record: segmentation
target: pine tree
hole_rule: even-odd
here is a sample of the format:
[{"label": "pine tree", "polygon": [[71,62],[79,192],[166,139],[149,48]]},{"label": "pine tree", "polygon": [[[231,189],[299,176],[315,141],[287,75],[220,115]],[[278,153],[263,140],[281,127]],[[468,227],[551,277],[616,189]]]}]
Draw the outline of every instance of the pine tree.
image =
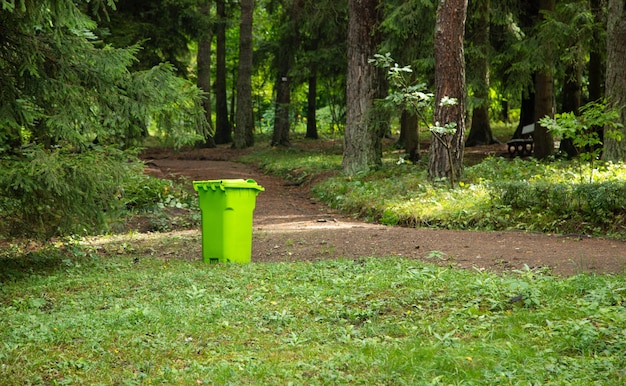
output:
[{"label": "pine tree", "polygon": [[7,224],[10,229],[45,237],[104,226],[104,211],[111,213],[119,190],[118,183],[131,168],[126,164],[130,153],[119,152],[140,143],[149,127],[179,146],[208,134],[208,125],[200,107],[201,94],[195,86],[175,76],[173,66],[164,64],[138,72],[130,71],[140,46],[118,48],[104,44],[94,32],[98,25],[85,14],[88,2],[91,10],[103,10],[105,5],[114,5],[112,1],[87,1],[55,0],[18,2],[2,0],[0,12],[0,161],[6,171],[0,178],[0,223]]}]

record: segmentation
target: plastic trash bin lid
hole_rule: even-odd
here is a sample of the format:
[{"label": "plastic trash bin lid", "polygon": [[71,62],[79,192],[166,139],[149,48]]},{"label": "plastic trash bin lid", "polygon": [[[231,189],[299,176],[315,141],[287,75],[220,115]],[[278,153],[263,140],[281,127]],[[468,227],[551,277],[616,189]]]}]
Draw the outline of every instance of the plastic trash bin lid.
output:
[{"label": "plastic trash bin lid", "polygon": [[215,190],[219,188],[220,190],[231,189],[255,189],[259,191],[264,191],[265,189],[261,186],[256,183],[253,179],[225,179],[221,180],[193,181],[194,190],[198,191],[200,189],[208,190],[210,189]]}]

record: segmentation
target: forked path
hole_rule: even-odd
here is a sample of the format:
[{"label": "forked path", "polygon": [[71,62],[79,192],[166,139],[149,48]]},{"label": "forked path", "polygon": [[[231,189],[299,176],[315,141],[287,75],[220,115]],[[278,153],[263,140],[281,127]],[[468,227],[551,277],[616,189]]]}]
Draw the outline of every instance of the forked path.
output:
[{"label": "forked path", "polygon": [[252,261],[288,261],[348,258],[403,256],[441,264],[469,268],[489,269],[499,271],[529,268],[546,270],[559,275],[569,275],[586,272],[607,273],[622,273],[626,271],[626,242],[617,240],[572,236],[560,236],[514,231],[483,232],[479,231],[460,231],[391,227],[368,223],[339,214],[311,198],[308,188],[290,186],[281,179],[263,174],[251,166],[230,161],[236,154],[229,154],[230,149],[204,149],[186,153],[164,153],[152,152],[144,156],[156,173],[164,175],[183,176],[191,180],[233,179],[238,178],[253,179],[266,189],[257,198],[253,224],[253,244]]}]

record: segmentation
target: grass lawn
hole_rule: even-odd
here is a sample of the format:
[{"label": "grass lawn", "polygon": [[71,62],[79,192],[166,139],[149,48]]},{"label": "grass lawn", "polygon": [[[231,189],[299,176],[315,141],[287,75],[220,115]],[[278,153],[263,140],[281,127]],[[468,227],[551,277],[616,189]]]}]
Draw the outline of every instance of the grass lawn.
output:
[{"label": "grass lawn", "polygon": [[505,275],[438,267],[400,258],[320,261],[316,262],[233,265],[158,259],[123,248],[108,256],[87,246],[71,243],[28,255],[19,250],[5,251],[0,260],[0,378],[4,384],[123,384],[231,384],[280,385],[293,384],[397,384],[401,385],[470,384],[535,384],[616,385],[626,383],[626,277],[581,275],[568,278],[553,277],[529,270]]}]

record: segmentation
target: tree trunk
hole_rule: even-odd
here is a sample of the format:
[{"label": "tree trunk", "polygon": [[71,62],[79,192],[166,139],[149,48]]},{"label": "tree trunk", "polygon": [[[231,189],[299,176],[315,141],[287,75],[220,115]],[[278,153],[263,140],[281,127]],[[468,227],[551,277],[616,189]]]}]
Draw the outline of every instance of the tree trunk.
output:
[{"label": "tree trunk", "polygon": [[[581,105],[582,70],[576,63],[568,65],[565,72],[565,77],[561,94],[562,98],[562,112],[572,112],[578,116]],[[579,152],[574,145],[572,138],[562,138],[560,144],[559,150],[567,154],[571,158],[577,156]]]},{"label": "tree trunk", "polygon": [[401,135],[404,148],[409,160],[414,163],[418,162],[420,160],[419,147],[419,127],[418,116],[414,112],[410,112],[406,110],[403,110],[400,118],[401,130]]},{"label": "tree trunk", "polygon": [[271,145],[287,147],[290,146],[290,142],[289,133],[290,129],[291,91],[291,82],[290,73],[293,66],[295,52],[299,43],[298,34],[298,27],[300,12],[302,5],[302,0],[294,0],[284,22],[288,25],[283,32],[279,42],[278,54],[275,61],[277,70],[276,89],[276,99],[274,121],[274,130]]},{"label": "tree trunk", "polygon": [[[206,31],[202,31],[199,37],[198,43],[197,62],[197,85],[205,94],[202,103],[207,121],[212,129],[209,131],[213,132],[211,101],[211,86],[210,75],[211,53],[211,46],[212,34],[209,28]],[[210,17],[210,0],[205,0],[204,4],[201,6],[200,11],[207,19]],[[206,147],[215,147],[215,141],[212,136],[208,137],[204,145]]]},{"label": "tree trunk", "polygon": [[218,20],[216,30],[216,79],[215,83],[216,105],[216,129],[215,140],[217,144],[223,144],[232,142],[230,123],[228,116],[227,81],[226,58],[226,26],[227,20],[225,6],[225,0],[216,0]]},{"label": "tree trunk", "polygon": [[[440,0],[437,12],[437,20],[435,30],[435,122],[442,126],[452,123],[456,124],[456,133],[444,135],[445,144],[433,137],[430,151],[428,173],[431,180],[442,178],[453,179],[461,174],[463,157],[465,126],[464,116],[466,95],[465,84],[464,36],[465,32],[465,24],[468,0]],[[454,98],[458,101],[455,105],[441,105],[443,97]]]},{"label": "tree trunk", "polygon": [[624,125],[621,129],[624,139],[618,141],[605,134],[604,139],[604,148],[603,159],[617,162],[626,161],[626,74],[624,66],[626,62],[626,5],[624,0],[608,0],[608,7],[607,37],[606,86],[606,95],[610,106],[617,109],[620,115],[619,122]]},{"label": "tree trunk", "polygon": [[241,13],[239,43],[239,63],[237,81],[237,97],[236,120],[233,147],[239,149],[248,147],[254,144],[253,130],[254,126],[252,96],[251,80],[253,64],[253,56],[252,33],[253,20],[254,0],[241,0]]},{"label": "tree trunk", "polygon": [[317,97],[317,80],[316,65],[312,63],[311,70],[312,72],[309,78],[308,84],[307,103],[307,125],[305,138],[318,139],[318,135],[316,117],[316,113],[317,105],[316,101]]},{"label": "tree trunk", "polygon": [[481,0],[476,2],[476,9],[474,21],[472,42],[477,53],[471,56],[469,63],[475,79],[474,84],[474,98],[478,104],[473,108],[471,125],[467,140],[465,145],[469,147],[480,145],[486,145],[494,143],[492,131],[490,126],[489,107],[489,94],[490,90],[489,75],[489,58],[490,44],[489,39],[490,27],[490,0]]},{"label": "tree trunk", "polygon": [[379,6],[379,0],[348,0],[348,6],[349,24],[348,29],[348,60],[346,124],[344,138],[343,169],[344,173],[351,175],[361,172],[366,172],[380,165],[382,156],[380,145],[382,135],[375,121],[374,102],[379,91],[380,73],[368,60],[376,54],[379,41],[379,35],[377,31],[381,18]]},{"label": "tree trunk", "polygon": [[274,128],[271,146],[281,146],[286,147],[290,146],[289,129],[290,131],[290,103],[291,99],[290,86],[290,79],[287,75],[290,67],[288,64],[282,64],[279,69],[279,75],[276,84],[276,100],[274,120]]},{"label": "tree trunk", "polygon": [[[524,126],[535,123],[535,116],[534,112],[535,108],[535,96],[534,89],[526,92],[522,92],[522,98],[520,110],[520,117],[518,126],[512,138],[517,139],[522,138],[522,131]],[[533,77],[533,84],[534,82],[534,75]]]},{"label": "tree trunk", "polygon": [[[544,55],[548,58],[549,63],[546,63],[544,68],[540,69],[535,76],[535,122],[546,116],[554,118],[554,89],[553,66],[550,62],[552,56],[552,52],[548,52]],[[534,152],[535,157],[539,159],[545,159],[554,153],[554,141],[551,133],[543,126],[536,123],[533,138],[535,143]],[[554,11],[555,7],[555,0],[539,0],[540,11]],[[545,18],[541,12],[537,23],[539,23]],[[546,41],[547,51],[552,49]]]},{"label": "tree trunk", "polygon": [[[601,28],[597,27],[593,29],[593,37],[591,49],[589,53],[588,74],[588,81],[589,101],[598,101],[604,96],[604,77],[605,71],[604,64],[602,60],[603,53],[606,46],[606,41],[601,38],[602,32]],[[595,25],[599,25],[600,23],[604,23],[604,18],[602,10],[602,2],[605,0],[590,0],[590,6],[594,20]]]}]

